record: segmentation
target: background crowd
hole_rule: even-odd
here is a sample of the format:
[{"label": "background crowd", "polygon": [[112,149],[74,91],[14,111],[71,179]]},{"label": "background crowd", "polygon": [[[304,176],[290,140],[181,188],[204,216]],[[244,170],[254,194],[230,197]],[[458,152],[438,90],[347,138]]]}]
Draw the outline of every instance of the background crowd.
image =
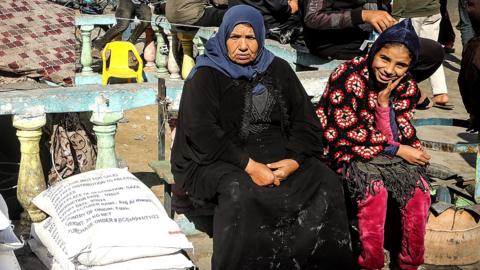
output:
[{"label": "background crowd", "polygon": [[[448,110],[455,109],[449,102],[448,90],[442,63],[444,58],[444,53],[453,53],[455,36],[446,6],[447,0],[423,0],[419,1],[405,0],[388,1],[384,0],[343,0],[339,1],[323,0],[171,0],[164,2],[155,2],[155,12],[166,16],[169,22],[180,28],[193,31],[199,26],[219,26],[225,13],[228,8],[240,4],[252,6],[262,14],[266,29],[267,38],[276,40],[283,44],[289,43],[295,46],[305,46],[313,54],[323,58],[347,60],[366,53],[367,47],[362,45],[365,40],[369,40],[401,20],[410,18],[421,43],[419,61],[410,71],[418,83],[428,78],[432,91],[431,97],[425,90],[421,89],[421,94],[416,109],[428,109],[432,106]],[[94,55],[98,55],[104,45],[128,27],[128,19],[136,16],[142,21],[133,31],[128,41],[135,42],[148,25],[152,13],[147,6],[152,0],[119,0],[115,15],[122,19],[101,38],[94,43]],[[472,129],[478,129],[477,113],[471,104],[471,100],[476,100],[469,89],[474,81],[471,74],[477,72],[468,70],[474,66],[464,64],[459,80],[460,89],[467,110],[471,117]],[[467,46],[468,41],[477,36],[474,27],[476,22],[472,22],[467,12],[468,6],[475,13],[475,1],[459,0],[458,5],[460,21],[457,26],[460,30],[463,47]],[[467,57],[471,58],[472,50],[468,50]],[[465,75],[470,79],[468,84]]]}]

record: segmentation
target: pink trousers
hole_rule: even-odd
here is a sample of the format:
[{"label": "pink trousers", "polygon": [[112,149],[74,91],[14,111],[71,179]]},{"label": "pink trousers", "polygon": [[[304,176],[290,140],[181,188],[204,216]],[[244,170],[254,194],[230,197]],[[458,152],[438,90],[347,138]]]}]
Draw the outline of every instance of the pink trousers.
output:
[{"label": "pink trousers", "polygon": [[[384,230],[386,218],[388,193],[382,182],[377,182],[375,188],[375,196],[369,195],[363,200],[358,202],[358,216],[360,239],[362,246],[362,251],[358,259],[358,263],[362,269],[381,269],[384,265]],[[398,259],[400,268],[404,270],[416,270],[424,261],[424,240],[426,224],[430,205],[430,193],[417,188],[413,196],[400,211],[401,213],[402,237],[400,253]]]}]

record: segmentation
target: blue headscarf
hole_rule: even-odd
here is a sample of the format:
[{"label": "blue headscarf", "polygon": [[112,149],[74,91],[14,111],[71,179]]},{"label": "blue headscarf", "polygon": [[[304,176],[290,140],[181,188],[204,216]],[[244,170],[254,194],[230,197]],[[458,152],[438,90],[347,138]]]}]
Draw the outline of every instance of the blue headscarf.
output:
[{"label": "blue headscarf", "polygon": [[370,67],[375,55],[385,44],[390,43],[399,43],[405,45],[412,54],[412,59],[409,67],[414,66],[418,59],[420,48],[420,44],[419,39],[411,23],[411,19],[406,19],[392,26],[381,33],[373,44],[368,54],[368,63]]},{"label": "blue headscarf", "polygon": [[[264,47],[265,39],[265,30],[263,18],[260,12],[251,6],[243,5],[236,5],[228,10],[225,14],[222,22],[216,35],[208,40],[205,47],[205,54],[197,57],[196,64],[188,76],[187,80],[191,78],[198,68],[206,66],[214,68],[220,71],[229,77],[233,79],[245,78],[249,80],[254,79],[258,73],[263,73],[268,67],[274,59],[274,55]],[[239,65],[230,60],[226,46],[226,42],[235,26],[246,22],[252,26],[258,45],[257,55],[254,61],[248,65]]]}]

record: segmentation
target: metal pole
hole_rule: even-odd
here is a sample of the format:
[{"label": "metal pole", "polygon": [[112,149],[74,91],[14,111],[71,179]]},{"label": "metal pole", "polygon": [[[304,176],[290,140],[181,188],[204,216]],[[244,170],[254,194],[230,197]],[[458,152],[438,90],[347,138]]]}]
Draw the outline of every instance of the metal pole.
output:
[{"label": "metal pole", "polygon": [[158,78],[158,99],[157,97],[158,105],[158,160],[165,160],[165,129],[167,122],[167,117],[166,96],[166,92],[165,79],[161,78]]}]

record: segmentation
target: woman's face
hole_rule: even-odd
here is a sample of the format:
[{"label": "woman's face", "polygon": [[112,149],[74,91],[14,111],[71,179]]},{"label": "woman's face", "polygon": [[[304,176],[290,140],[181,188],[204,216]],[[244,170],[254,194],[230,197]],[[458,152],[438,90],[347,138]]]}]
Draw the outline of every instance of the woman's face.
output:
[{"label": "woman's face", "polygon": [[375,55],[372,64],[372,69],[375,76],[378,82],[382,84],[387,84],[391,81],[393,81],[405,74],[408,70],[412,59],[408,50],[405,46],[397,45],[383,46]]},{"label": "woman's face", "polygon": [[245,65],[250,63],[254,61],[257,55],[258,45],[253,28],[248,24],[238,24],[232,31],[226,42],[227,49],[230,60],[236,63],[241,65]]}]

